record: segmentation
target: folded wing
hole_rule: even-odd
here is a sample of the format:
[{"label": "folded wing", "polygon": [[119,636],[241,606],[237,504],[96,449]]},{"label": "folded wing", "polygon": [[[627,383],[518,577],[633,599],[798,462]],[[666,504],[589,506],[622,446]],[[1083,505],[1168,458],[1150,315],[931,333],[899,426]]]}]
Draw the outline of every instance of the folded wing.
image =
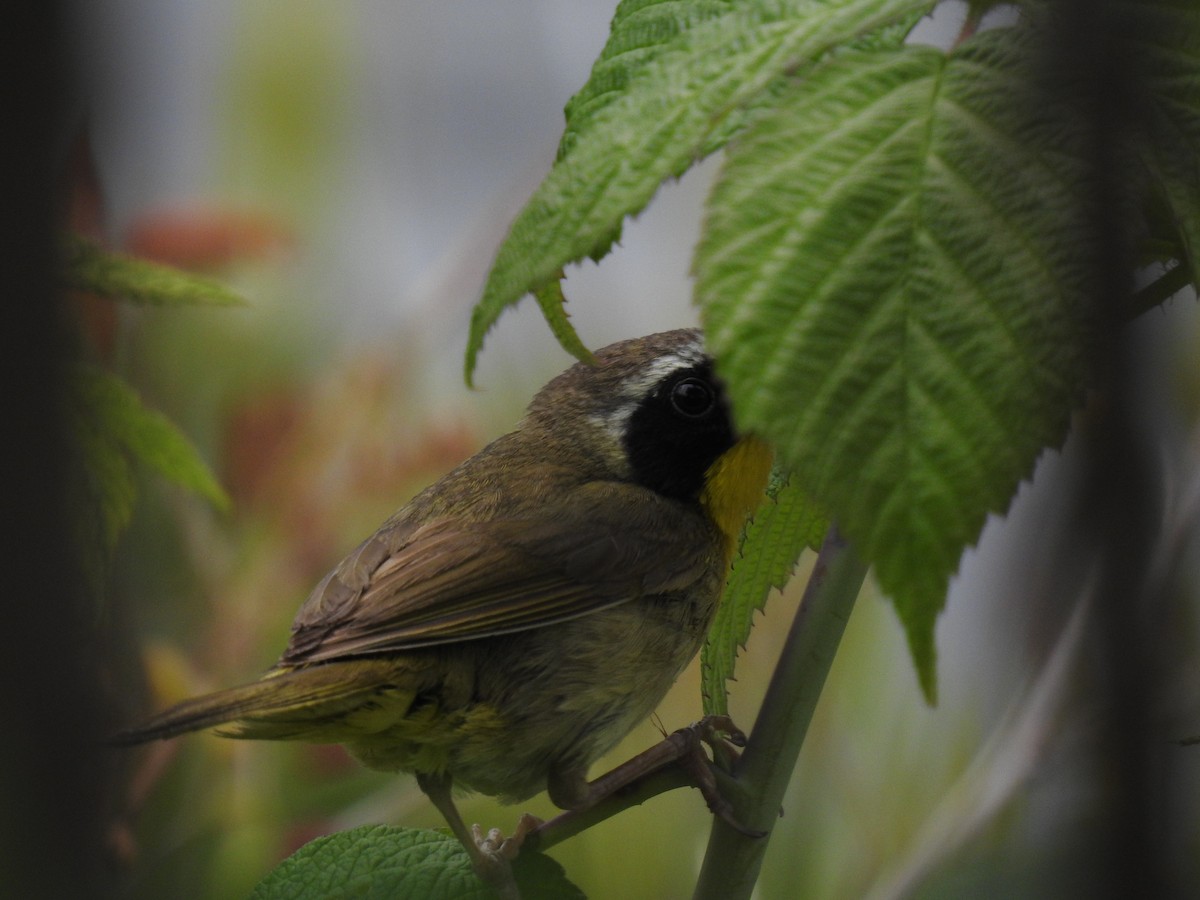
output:
[{"label": "folded wing", "polygon": [[697,508],[621,482],[592,483],[569,494],[562,502],[517,517],[474,522],[445,517],[417,525],[401,521],[384,528],[362,544],[317,587],[298,614],[282,664],[293,665],[357,656],[380,654],[543,627],[648,595],[685,589],[710,571],[720,554],[718,534]]}]

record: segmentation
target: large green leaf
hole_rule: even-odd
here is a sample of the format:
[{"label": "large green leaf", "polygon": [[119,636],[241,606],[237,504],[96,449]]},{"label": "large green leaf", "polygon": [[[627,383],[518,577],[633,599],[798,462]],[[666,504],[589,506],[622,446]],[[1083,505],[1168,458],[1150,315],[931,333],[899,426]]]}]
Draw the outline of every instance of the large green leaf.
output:
[{"label": "large green leaf", "polygon": [[932,7],[930,0],[793,0],[769,3],[740,3],[734,12],[695,24],[679,32],[640,67],[625,89],[587,115],[586,125],[515,220],[489,274],[483,296],[473,313],[466,357],[466,373],[469,380],[485,335],[505,308],[554,279],[565,264],[606,253],[625,216],[641,211],[666,178],[680,175],[702,155],[715,148],[714,134],[728,135],[728,120],[754,103],[785,74],[804,67],[838,47],[901,22]]},{"label": "large green leaf", "polygon": [[697,295],[710,338],[742,423],[772,439],[795,476],[836,519],[897,603],[927,696],[935,693],[933,625],[964,546],[975,542],[989,512],[1002,511],[1044,447],[1060,442],[1081,388],[1084,355],[1080,325],[1092,258],[1081,216],[1082,172],[1071,116],[1046,99],[1032,104],[1022,88],[1028,59],[1011,31],[992,31],[964,43],[951,55],[927,47],[840,55],[824,62],[751,126],[733,148],[710,200],[708,227],[696,255]]},{"label": "large green leaf", "polygon": [[[472,900],[489,900],[497,895],[473,873],[468,856],[457,840],[440,832],[384,826],[365,826],[313,840],[297,851],[263,879],[253,893],[250,900],[334,900],[340,898],[391,900]],[[514,863],[514,873],[524,896],[561,900],[583,900],[583,893],[567,880],[560,866],[549,857],[524,849]]]}]

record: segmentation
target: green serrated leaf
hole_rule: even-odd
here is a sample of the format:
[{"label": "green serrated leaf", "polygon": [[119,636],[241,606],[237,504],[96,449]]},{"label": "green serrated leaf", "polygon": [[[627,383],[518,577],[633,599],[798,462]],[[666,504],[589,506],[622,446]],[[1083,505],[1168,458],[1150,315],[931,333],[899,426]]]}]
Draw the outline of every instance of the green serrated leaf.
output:
[{"label": "green serrated leaf", "polygon": [[727,682],[733,679],[737,655],[749,638],[755,612],[763,610],[771,590],[781,589],[787,584],[804,549],[818,547],[828,527],[828,521],[806,493],[777,471],[772,476],[766,499],[746,528],[716,616],[701,653],[701,685],[705,714],[728,715]]},{"label": "green serrated leaf", "polygon": [[[491,900],[496,894],[473,873],[467,853],[456,839],[441,832],[388,826],[365,826],[314,840],[298,850],[264,878],[251,894],[251,900],[331,900],[338,898],[359,898],[363,900]],[[562,900],[583,900],[584,894],[567,880],[561,866],[547,856],[523,849],[514,864],[514,873],[523,896]]]},{"label": "green serrated leaf", "polygon": [[192,443],[165,416],[143,406],[135,391],[118,376],[93,367],[80,366],[75,377],[74,392],[78,402],[92,423],[93,430],[104,435],[107,444],[120,446],[137,460],[150,466],[172,481],[204,497],[221,510],[229,508],[230,500]]},{"label": "green serrated leaf", "polygon": [[[614,14],[609,37],[584,86],[566,105],[564,112],[566,123],[557,156],[560,162],[576,144],[580,136],[596,119],[599,112],[625,92],[631,80],[643,72],[646,64],[657,58],[680,34],[699,23],[712,20],[731,11],[731,0],[622,0]],[[598,262],[620,238],[623,226],[623,217],[615,221],[607,232],[596,242],[588,257]],[[710,140],[697,155],[701,157],[722,144]]]},{"label": "green serrated leaf", "polygon": [[106,251],[93,242],[75,235],[69,235],[66,240],[64,279],[68,287],[139,304],[165,306],[197,305],[224,306],[244,305],[245,301],[240,295],[218,281],[140,259]]},{"label": "green serrated leaf", "polygon": [[559,159],[563,157],[595,118],[596,114],[624,91],[633,77],[649,62],[657,57],[681,33],[698,24],[729,13],[732,8],[731,0],[622,0],[614,14],[609,38],[596,61],[584,87],[572,97],[565,108],[566,127],[559,148]]},{"label": "green serrated leaf", "polygon": [[709,338],[742,423],[773,441],[789,469],[835,517],[892,599],[905,626],[923,689],[931,700],[936,692],[933,627],[963,548],[975,542],[989,512],[1002,511],[1044,447],[1061,442],[1084,375],[1081,321],[1089,288],[1091,253],[1082,219],[1082,166],[1069,113],[1023,94],[1027,57],[1016,32],[996,30],[966,41],[951,55],[921,47],[837,56],[808,73],[777,109],[758,118],[734,147],[710,199],[708,227],[696,256],[697,294]]},{"label": "green serrated leaf", "polygon": [[566,301],[563,291],[560,276],[533,292],[545,319],[561,346],[581,361],[591,364],[595,361],[592,353],[582,342],[570,321],[565,308]]},{"label": "green serrated leaf", "polygon": [[666,178],[679,175],[715,146],[713,135],[729,138],[729,119],[751,106],[785,74],[812,63],[837,47],[930,9],[934,4],[925,0],[792,0],[788,2],[743,4],[730,14],[698,23],[679,33],[646,62],[625,90],[589,117],[588,127],[555,165],[515,221],[492,266],[482,298],[473,311],[464,368],[468,383],[485,336],[502,312],[530,290],[545,284],[567,263],[605,254],[625,217],[642,210]]}]

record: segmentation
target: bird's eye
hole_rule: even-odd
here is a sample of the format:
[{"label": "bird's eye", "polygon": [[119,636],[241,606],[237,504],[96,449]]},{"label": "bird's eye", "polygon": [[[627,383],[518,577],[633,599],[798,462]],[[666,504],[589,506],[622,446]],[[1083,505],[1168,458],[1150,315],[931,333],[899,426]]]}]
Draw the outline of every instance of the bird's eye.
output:
[{"label": "bird's eye", "polygon": [[712,386],[704,381],[696,378],[685,378],[676,383],[671,389],[670,400],[673,408],[680,414],[689,418],[698,418],[709,412],[713,407],[716,401],[716,395]]}]

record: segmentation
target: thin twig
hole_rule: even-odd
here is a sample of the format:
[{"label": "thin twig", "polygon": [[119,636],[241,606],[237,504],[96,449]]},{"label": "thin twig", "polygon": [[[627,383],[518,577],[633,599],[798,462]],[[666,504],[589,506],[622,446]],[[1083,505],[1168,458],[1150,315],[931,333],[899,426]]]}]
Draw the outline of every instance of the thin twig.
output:
[{"label": "thin twig", "polygon": [[681,767],[667,767],[641,779],[622,792],[611,795],[595,805],[583,811],[567,811],[546,822],[530,835],[527,846],[545,850],[629,808],[640,805],[658,794],[679,788],[693,786],[692,781]]},{"label": "thin twig", "polygon": [[1136,291],[1131,299],[1128,318],[1133,319],[1160,305],[1184,289],[1193,284],[1193,274],[1190,266],[1184,262],[1179,262],[1151,283]]}]

